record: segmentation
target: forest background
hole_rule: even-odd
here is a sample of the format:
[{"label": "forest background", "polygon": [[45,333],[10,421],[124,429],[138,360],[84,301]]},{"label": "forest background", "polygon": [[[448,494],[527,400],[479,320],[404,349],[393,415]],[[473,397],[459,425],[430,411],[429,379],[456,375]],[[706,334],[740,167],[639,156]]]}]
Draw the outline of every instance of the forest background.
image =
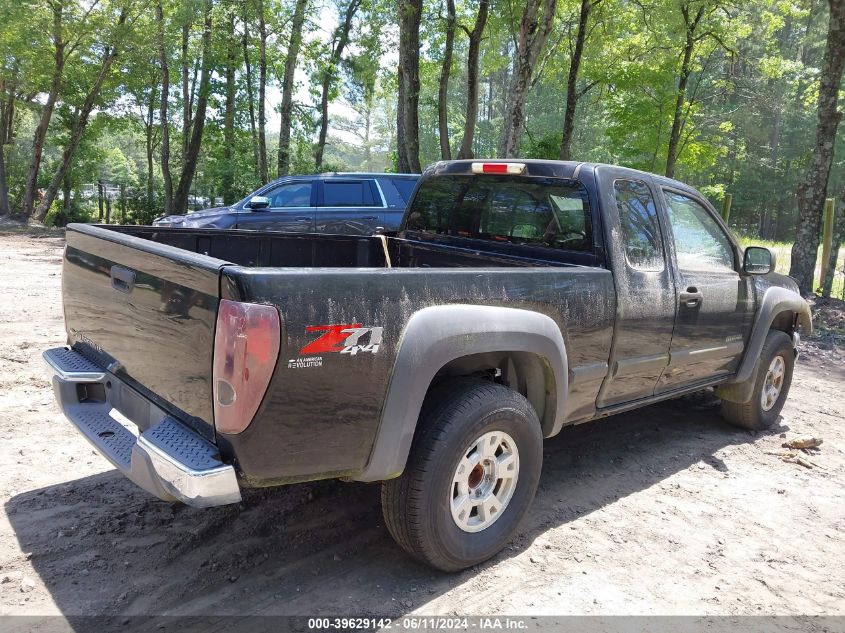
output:
[{"label": "forest background", "polygon": [[836,198],[835,248],[845,235],[845,139],[838,132],[845,60],[845,0],[153,0],[0,0],[0,214],[51,224],[105,220],[96,202],[101,182],[111,222],[146,223],[163,214],[237,201],[261,184],[282,175],[328,171],[417,171],[440,158],[524,157],[616,163],[674,177],[698,187],[718,207],[731,195],[730,226],[745,238],[791,244],[790,271],[806,292],[814,287],[825,198]]}]

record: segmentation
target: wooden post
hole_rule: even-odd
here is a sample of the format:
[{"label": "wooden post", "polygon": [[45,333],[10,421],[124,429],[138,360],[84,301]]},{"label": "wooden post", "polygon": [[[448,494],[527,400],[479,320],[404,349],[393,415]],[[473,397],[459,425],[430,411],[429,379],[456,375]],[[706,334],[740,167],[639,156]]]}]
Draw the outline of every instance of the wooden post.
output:
[{"label": "wooden post", "polygon": [[732,193],[725,193],[721,213],[722,218],[726,224],[728,224],[730,215],[732,200]]},{"label": "wooden post", "polygon": [[834,198],[828,198],[825,202],[823,214],[823,232],[821,262],[821,268],[819,280],[819,284],[823,285],[827,272],[832,244],[833,234],[833,226],[835,202]]}]

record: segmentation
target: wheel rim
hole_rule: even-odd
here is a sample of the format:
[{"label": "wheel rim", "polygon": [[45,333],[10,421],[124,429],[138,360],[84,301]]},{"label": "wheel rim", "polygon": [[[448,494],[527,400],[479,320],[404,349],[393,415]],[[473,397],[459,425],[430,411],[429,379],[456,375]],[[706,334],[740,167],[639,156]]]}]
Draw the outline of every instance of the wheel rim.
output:
[{"label": "wheel rim", "polygon": [[768,368],[761,392],[761,406],[764,411],[768,411],[773,408],[779,397],[783,387],[786,366],[783,357],[779,355],[773,358]]},{"label": "wheel rim", "polygon": [[480,436],[467,447],[454,472],[449,497],[452,517],[458,527],[465,532],[479,532],[489,527],[503,514],[515,491],[519,472],[519,456],[516,444],[510,435],[501,431],[491,431]]}]

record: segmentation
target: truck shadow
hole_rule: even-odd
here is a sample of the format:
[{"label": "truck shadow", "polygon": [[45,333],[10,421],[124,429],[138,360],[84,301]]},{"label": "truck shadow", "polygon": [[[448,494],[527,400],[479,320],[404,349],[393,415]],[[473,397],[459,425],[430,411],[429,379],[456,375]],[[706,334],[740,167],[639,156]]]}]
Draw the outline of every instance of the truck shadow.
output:
[{"label": "truck shadow", "polygon": [[[214,613],[239,618],[249,615],[371,615],[397,617],[420,607],[477,576],[478,567],[455,575],[439,574],[409,559],[391,540],[380,517],[379,486],[328,481],[246,492],[243,504],[201,510],[155,501],[114,471],[16,495],[4,507],[20,544],[64,616],[109,616],[133,629],[134,620],[122,622],[127,616],[156,614],[185,615]],[[724,447],[751,441],[755,434],[735,429],[722,422],[712,398],[698,396],[656,405],[591,424],[568,428],[546,443],[544,469],[537,498],[515,541],[501,554],[480,568],[485,569],[521,553],[548,530],[589,514],[627,496],[660,484],[666,478],[685,469],[727,472],[727,467],[715,454]],[[624,529],[636,533],[636,516]],[[781,433],[782,426],[766,433]],[[263,628],[253,621],[250,629]]]}]

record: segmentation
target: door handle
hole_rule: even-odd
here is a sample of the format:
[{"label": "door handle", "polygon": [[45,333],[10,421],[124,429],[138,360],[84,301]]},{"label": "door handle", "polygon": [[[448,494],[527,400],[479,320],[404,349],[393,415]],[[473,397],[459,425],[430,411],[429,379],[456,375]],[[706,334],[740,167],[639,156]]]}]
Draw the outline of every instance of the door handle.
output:
[{"label": "door handle", "polygon": [[300,217],[296,217],[295,220],[298,221],[310,221],[311,219],[311,218],[306,216],[302,216]]},{"label": "door handle", "polygon": [[680,303],[686,307],[691,308],[699,306],[703,300],[703,294],[695,286],[691,286],[680,293]]},{"label": "door handle", "polygon": [[365,220],[376,220],[379,218],[376,216],[364,216],[360,219]]}]

